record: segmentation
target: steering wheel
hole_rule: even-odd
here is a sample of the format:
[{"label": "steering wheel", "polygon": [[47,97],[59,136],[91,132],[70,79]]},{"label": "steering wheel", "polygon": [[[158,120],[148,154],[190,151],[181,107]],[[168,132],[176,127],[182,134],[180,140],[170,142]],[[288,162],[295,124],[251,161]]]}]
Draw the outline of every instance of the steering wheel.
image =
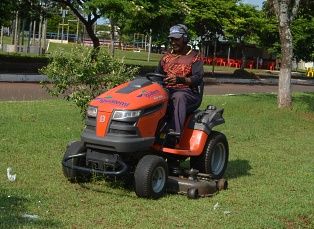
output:
[{"label": "steering wheel", "polygon": [[162,83],[163,83],[163,79],[166,78],[166,75],[158,73],[150,72],[152,73],[148,73],[144,76],[149,80],[153,82]]}]

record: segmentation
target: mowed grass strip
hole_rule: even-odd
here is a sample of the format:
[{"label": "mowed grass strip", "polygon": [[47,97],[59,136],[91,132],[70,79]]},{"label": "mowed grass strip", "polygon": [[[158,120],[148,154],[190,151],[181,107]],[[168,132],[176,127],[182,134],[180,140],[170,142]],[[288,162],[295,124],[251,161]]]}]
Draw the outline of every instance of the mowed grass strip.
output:
[{"label": "mowed grass strip", "polygon": [[[314,185],[313,181],[314,169],[314,134],[314,93],[309,93],[294,94],[294,106],[292,110],[278,110],[276,103],[276,95],[264,94],[229,96],[205,96],[202,107],[211,104],[225,108],[224,116],[227,122],[216,129],[225,133],[229,141],[230,151],[229,165],[226,174],[229,184],[229,189],[221,192],[213,197],[190,200],[181,195],[168,195],[158,200],[149,200],[137,198],[133,190],[125,188],[118,183],[100,180],[84,184],[70,184],[62,174],[61,162],[67,143],[72,140],[80,138],[80,134],[84,125],[78,110],[73,104],[59,100],[12,102],[0,102],[1,111],[0,120],[0,228],[314,228]],[[17,176],[15,183],[8,181],[5,170],[11,166]],[[38,219],[25,218],[22,214],[35,215]]]}]

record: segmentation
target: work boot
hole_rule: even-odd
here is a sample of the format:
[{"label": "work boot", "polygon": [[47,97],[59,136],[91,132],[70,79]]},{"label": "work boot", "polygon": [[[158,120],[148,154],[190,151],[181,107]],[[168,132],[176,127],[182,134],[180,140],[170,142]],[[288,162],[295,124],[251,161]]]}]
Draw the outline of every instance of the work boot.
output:
[{"label": "work boot", "polygon": [[175,132],[174,130],[170,129],[168,133],[167,132],[166,140],[164,145],[167,147],[171,148],[175,148],[176,144],[178,144],[180,137],[180,133]]},{"label": "work boot", "polygon": [[177,143],[178,142],[176,137],[174,136],[167,136],[165,141],[164,146],[170,148],[175,148],[175,147]]}]

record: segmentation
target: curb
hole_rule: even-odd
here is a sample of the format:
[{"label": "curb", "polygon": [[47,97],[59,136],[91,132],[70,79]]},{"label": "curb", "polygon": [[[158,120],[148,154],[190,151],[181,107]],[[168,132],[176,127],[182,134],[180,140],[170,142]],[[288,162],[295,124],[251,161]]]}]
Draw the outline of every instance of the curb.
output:
[{"label": "curb", "polygon": [[[252,84],[273,85],[278,85],[278,79],[271,78],[267,79],[250,79],[228,78],[220,78],[204,77],[204,80],[205,84],[220,84],[224,83],[237,84]],[[18,73],[16,74],[0,74],[0,82],[34,82],[49,81],[49,80],[46,75],[36,74],[24,74]],[[314,86],[314,79],[291,79],[291,84],[302,85]]]},{"label": "curb", "polygon": [[47,76],[38,74],[22,74],[18,73],[16,74],[0,74],[0,82],[37,82],[46,81],[48,80]]}]

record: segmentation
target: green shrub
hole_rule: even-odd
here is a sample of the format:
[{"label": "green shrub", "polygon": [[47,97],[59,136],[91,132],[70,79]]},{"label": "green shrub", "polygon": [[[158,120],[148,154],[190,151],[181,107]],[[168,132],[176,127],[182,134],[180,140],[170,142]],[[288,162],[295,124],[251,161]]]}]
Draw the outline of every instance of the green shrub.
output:
[{"label": "green shrub", "polygon": [[133,78],[138,72],[138,68],[124,65],[124,64],[110,57],[110,56],[104,48],[100,48],[95,55],[95,50],[83,46],[73,47],[70,53],[59,50],[53,53],[51,57],[48,65],[40,70],[41,73],[46,75],[51,82],[44,82],[43,85],[52,96],[61,96],[67,100],[72,101],[79,107],[83,116],[84,116],[88,102],[101,93],[116,86]]}]

